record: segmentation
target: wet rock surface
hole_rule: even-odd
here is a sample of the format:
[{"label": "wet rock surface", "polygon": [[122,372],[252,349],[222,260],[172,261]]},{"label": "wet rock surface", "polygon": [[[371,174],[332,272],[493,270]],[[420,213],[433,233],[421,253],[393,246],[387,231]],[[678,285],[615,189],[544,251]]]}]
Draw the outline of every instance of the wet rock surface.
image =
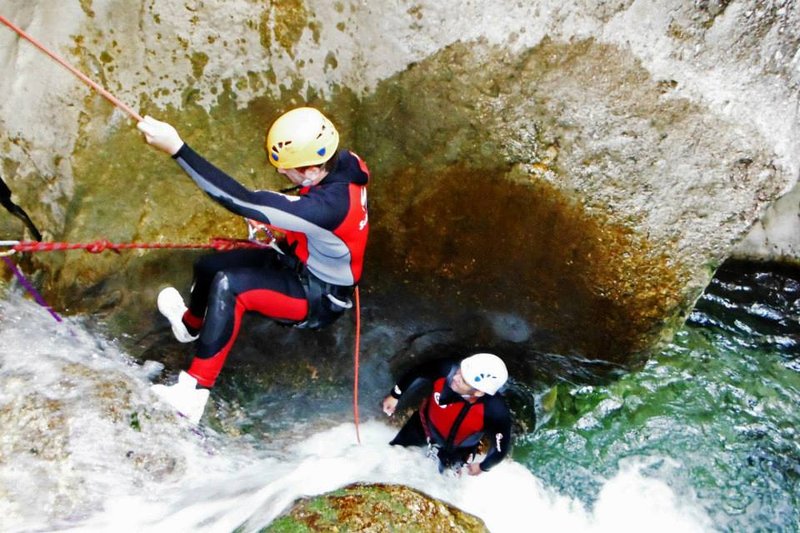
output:
[{"label": "wet rock surface", "polygon": [[274,521],[263,531],[275,533],[306,530],[315,531],[338,531],[371,532],[375,533],[397,531],[421,532],[440,531],[463,532],[489,532],[482,520],[408,487],[382,484],[354,484],[330,493],[296,502],[289,511]]},{"label": "wet rock surface", "polygon": [[[27,339],[27,353],[6,353],[0,360],[0,421],[3,431],[0,443],[0,491],[5,523],[13,530],[21,519],[29,524],[64,524],[98,510],[103,498],[127,487],[141,487],[144,483],[174,480],[185,473],[188,457],[174,443],[188,433],[186,425],[176,421],[176,415],[155,401],[138,366],[121,367],[119,351],[113,343],[89,336],[71,322],[47,323],[34,339]],[[33,303],[24,309],[18,296],[0,304],[0,338],[5,346],[20,346],[23,341],[15,322],[41,320],[40,310]],[[85,350],[93,349],[91,358],[72,357],[70,352]],[[89,482],[87,472],[104,472],[104,478]]]}]

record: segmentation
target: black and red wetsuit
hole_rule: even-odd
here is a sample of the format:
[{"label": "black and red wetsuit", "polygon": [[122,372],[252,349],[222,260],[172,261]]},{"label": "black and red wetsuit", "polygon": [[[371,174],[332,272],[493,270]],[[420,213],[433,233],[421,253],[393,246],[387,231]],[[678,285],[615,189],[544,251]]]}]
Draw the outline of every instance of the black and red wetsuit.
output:
[{"label": "black and red wetsuit", "polygon": [[429,443],[438,448],[440,467],[464,464],[477,449],[483,436],[488,437],[489,445],[486,457],[480,464],[481,470],[487,471],[500,462],[508,454],[510,447],[512,422],[510,412],[501,393],[466,399],[451,389],[450,380],[459,368],[459,361],[443,360],[426,363],[404,375],[392,390],[391,395],[398,399],[411,388],[416,388],[425,385],[431,385],[431,389],[416,411],[389,444],[407,446],[422,446]]},{"label": "black and red wetsuit", "polygon": [[370,175],[366,163],[353,153],[343,149],[338,152],[335,166],[321,182],[314,186],[301,188],[297,196],[268,191],[250,191],[184,144],[173,157],[201,189],[215,201],[233,213],[272,226],[287,235],[280,247],[287,253],[281,254],[272,249],[237,250],[205,256],[196,262],[190,302],[184,321],[191,331],[200,331],[196,354],[188,371],[203,386],[212,387],[237,336],[243,314],[250,310],[282,322],[313,328],[324,327],[344,312],[349,297],[361,276],[368,233],[367,186]]}]

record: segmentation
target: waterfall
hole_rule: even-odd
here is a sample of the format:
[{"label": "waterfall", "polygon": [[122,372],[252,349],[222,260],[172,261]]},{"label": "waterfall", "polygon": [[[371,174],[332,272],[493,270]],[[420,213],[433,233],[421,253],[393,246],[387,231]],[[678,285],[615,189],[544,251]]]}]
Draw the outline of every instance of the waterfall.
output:
[{"label": "waterfall", "polygon": [[576,498],[560,495],[557,487],[547,487],[522,464],[508,460],[480,477],[441,475],[423,450],[392,447],[387,444],[395,431],[374,412],[362,426],[362,445],[356,443],[352,423],[314,419],[259,443],[246,435],[226,435],[201,424],[196,428],[158,403],[149,391],[148,365],[139,365],[112,339],[104,338],[90,317],[71,317],[59,324],[42,308],[12,291],[0,304],[2,354],[0,358],[0,418],[4,432],[0,448],[0,504],[5,531],[59,530],[94,531],[232,531],[244,524],[243,531],[257,531],[283,512],[296,498],[323,493],[355,482],[404,484],[481,517],[493,532],[518,531],[520,524],[580,531],[620,531],[634,526],[654,531],[703,531],[709,520],[692,495],[675,493],[666,483],[642,474],[643,465],[630,460],[617,475],[605,481],[592,510]]}]

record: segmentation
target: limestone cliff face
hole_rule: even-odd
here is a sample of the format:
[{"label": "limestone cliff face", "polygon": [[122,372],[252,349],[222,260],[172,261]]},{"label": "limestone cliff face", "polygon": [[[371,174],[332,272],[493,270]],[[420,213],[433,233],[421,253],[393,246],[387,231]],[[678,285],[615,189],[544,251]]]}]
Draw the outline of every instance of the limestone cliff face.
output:
[{"label": "limestone cliff face", "polygon": [[[408,333],[374,348],[385,356],[449,349],[493,348],[513,355],[524,375],[534,364],[531,353],[555,353],[627,364],[638,362],[679,323],[712,274],[777,197],[793,188],[800,168],[798,36],[800,8],[792,1],[668,2],[498,2],[489,11],[483,2],[370,3],[307,1],[260,3],[248,1],[128,2],[89,0],[69,3],[7,1],[2,12],[137,110],[172,122],[191,145],[251,188],[279,187],[282,183],[265,164],[262,145],[265,128],[281,111],[306,102],[323,108],[340,125],[344,144],[362,155],[372,167],[371,216],[373,230],[363,286],[375,339],[384,324]],[[242,236],[243,224],[204,198],[169,159],[146,146],[127,117],[4,26],[0,30],[0,92],[0,171],[49,240],[202,241],[213,235]],[[42,269],[50,295],[66,311],[110,309],[117,325],[138,332],[152,327],[151,305],[161,284],[187,284],[192,255],[160,252],[88,257],[78,254],[34,257],[30,266]],[[0,237],[17,238],[23,234],[16,220],[0,216]]]}]

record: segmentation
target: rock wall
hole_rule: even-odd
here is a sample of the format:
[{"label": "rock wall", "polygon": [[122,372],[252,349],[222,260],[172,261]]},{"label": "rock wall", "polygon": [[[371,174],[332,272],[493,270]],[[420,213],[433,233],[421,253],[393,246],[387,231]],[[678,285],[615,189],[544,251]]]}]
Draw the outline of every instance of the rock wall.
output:
[{"label": "rock wall", "polygon": [[[638,362],[677,326],[713,273],[776,198],[795,186],[800,168],[798,36],[800,9],[791,1],[561,3],[556,1],[483,3],[475,1],[361,4],[356,2],[144,1],[85,0],[65,3],[5,1],[1,12],[135,108],[173,122],[189,143],[251,187],[277,187],[282,181],[266,173],[261,147],[265,126],[284,109],[307,102],[321,107],[339,123],[344,141],[368,160],[375,177],[371,193],[372,240],[364,282],[374,324],[409,323],[410,332],[449,330],[446,343],[463,347],[501,347],[522,357],[534,350],[627,364]],[[6,27],[0,30],[0,66],[8,75],[0,78],[0,171],[49,240],[198,240],[213,234],[241,232],[241,224],[201,196],[172,164],[145,146],[127,117]],[[114,310],[118,325],[130,331],[148,328],[141,309],[150,307],[160,284],[187,282],[190,256],[141,254],[86,259],[74,254],[32,259],[31,267],[43,271],[50,294],[66,311]],[[2,217],[0,232],[9,237],[22,234],[17,221]]]},{"label": "rock wall", "polygon": [[735,258],[754,261],[774,261],[797,266],[800,262],[800,187],[796,186],[791,190],[774,202],[759,221],[757,221],[746,237],[736,245],[731,255]]}]

